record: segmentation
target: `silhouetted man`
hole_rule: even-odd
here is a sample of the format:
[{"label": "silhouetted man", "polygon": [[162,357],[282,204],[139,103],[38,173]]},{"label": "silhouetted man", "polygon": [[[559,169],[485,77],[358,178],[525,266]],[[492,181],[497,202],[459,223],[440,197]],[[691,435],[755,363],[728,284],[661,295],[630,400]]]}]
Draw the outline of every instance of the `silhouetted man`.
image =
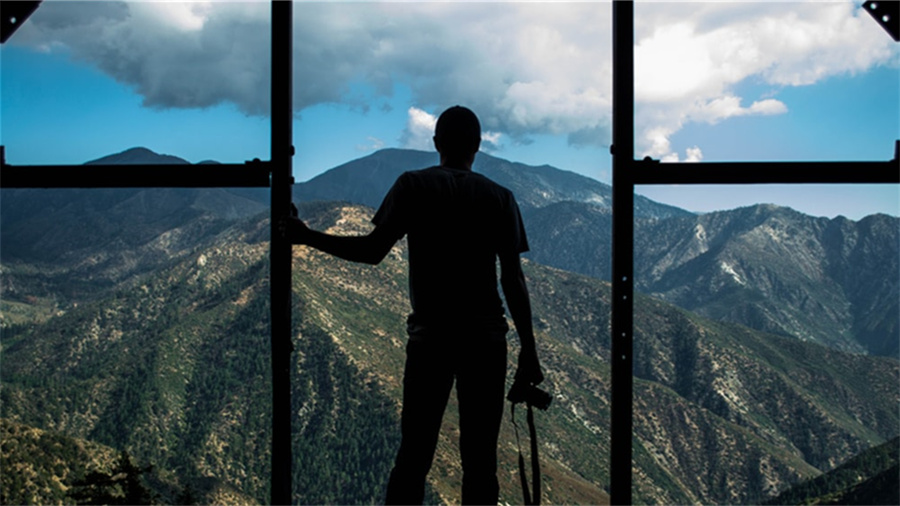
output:
[{"label": "silhouetted man", "polygon": [[472,110],[455,105],[438,118],[433,142],[440,155],[440,165],[400,175],[372,220],[376,227],[369,235],[353,237],[329,235],[308,229],[303,222],[295,218],[289,220],[286,233],[292,242],[313,247],[347,260],[378,264],[401,237],[408,236],[411,313],[408,318],[408,340],[401,422],[402,440],[390,478],[386,500],[387,504],[422,504],[425,480],[433,459],[445,406],[455,379],[460,419],[460,448],[463,471],[462,500],[463,504],[498,504],[497,443],[504,402],[508,326],[497,287],[496,262],[501,262],[500,282],[521,343],[515,380],[536,385],[543,380],[532,329],[530,302],[518,254],[529,250],[516,199],[509,190],[470,170],[481,141],[480,123]]}]

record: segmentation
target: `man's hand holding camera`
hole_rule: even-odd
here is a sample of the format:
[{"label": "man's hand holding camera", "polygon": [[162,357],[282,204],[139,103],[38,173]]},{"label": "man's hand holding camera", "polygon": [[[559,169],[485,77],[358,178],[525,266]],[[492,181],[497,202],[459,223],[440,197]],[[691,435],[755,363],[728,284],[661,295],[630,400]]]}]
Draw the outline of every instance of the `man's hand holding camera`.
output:
[{"label": "man's hand holding camera", "polygon": [[515,376],[515,382],[523,382],[528,384],[537,385],[541,383],[544,379],[540,364],[537,355],[536,350],[523,348],[519,355],[518,364]]},{"label": "man's hand holding camera", "polygon": [[536,386],[542,382],[544,378],[535,349],[523,348],[519,356],[519,361],[513,384],[507,396],[508,400],[514,404],[523,402],[538,409],[545,410],[549,407],[552,398],[550,394]]}]

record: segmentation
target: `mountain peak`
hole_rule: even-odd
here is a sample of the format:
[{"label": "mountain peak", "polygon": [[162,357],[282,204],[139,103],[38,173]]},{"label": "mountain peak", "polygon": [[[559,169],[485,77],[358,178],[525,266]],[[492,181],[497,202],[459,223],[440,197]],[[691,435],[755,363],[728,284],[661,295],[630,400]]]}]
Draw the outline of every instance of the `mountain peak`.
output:
[{"label": "mountain peak", "polygon": [[133,147],[119,153],[105,156],[85,163],[85,165],[106,165],[119,164],[123,165],[146,164],[190,164],[187,160],[172,155],[164,154],[159,154],[145,147]]}]

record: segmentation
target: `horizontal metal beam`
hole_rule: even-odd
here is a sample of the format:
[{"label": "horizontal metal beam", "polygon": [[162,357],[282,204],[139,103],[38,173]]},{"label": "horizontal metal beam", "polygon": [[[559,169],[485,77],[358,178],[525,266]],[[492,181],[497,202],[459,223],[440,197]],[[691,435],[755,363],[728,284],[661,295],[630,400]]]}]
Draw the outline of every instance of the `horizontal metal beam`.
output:
[{"label": "horizontal metal beam", "polygon": [[253,161],[242,164],[160,165],[137,164],[133,165],[33,165],[23,166],[3,165],[0,169],[0,188],[125,188],[178,187],[183,188],[236,187],[269,187],[270,173],[270,162]]},{"label": "horizontal metal beam", "polygon": [[697,184],[796,184],[823,183],[827,184],[900,183],[900,164],[895,160],[883,162],[713,162],[667,164],[652,161],[636,161],[631,164],[631,176],[635,185],[678,184],[682,185]]}]

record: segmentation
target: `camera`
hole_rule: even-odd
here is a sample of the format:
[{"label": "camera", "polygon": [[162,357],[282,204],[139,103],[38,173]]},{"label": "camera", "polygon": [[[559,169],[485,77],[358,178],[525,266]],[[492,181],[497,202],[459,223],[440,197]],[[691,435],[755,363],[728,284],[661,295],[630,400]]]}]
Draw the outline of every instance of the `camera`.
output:
[{"label": "camera", "polygon": [[534,385],[516,381],[512,386],[506,398],[514,404],[523,402],[541,410],[547,410],[552,400],[552,396],[547,392]]}]

